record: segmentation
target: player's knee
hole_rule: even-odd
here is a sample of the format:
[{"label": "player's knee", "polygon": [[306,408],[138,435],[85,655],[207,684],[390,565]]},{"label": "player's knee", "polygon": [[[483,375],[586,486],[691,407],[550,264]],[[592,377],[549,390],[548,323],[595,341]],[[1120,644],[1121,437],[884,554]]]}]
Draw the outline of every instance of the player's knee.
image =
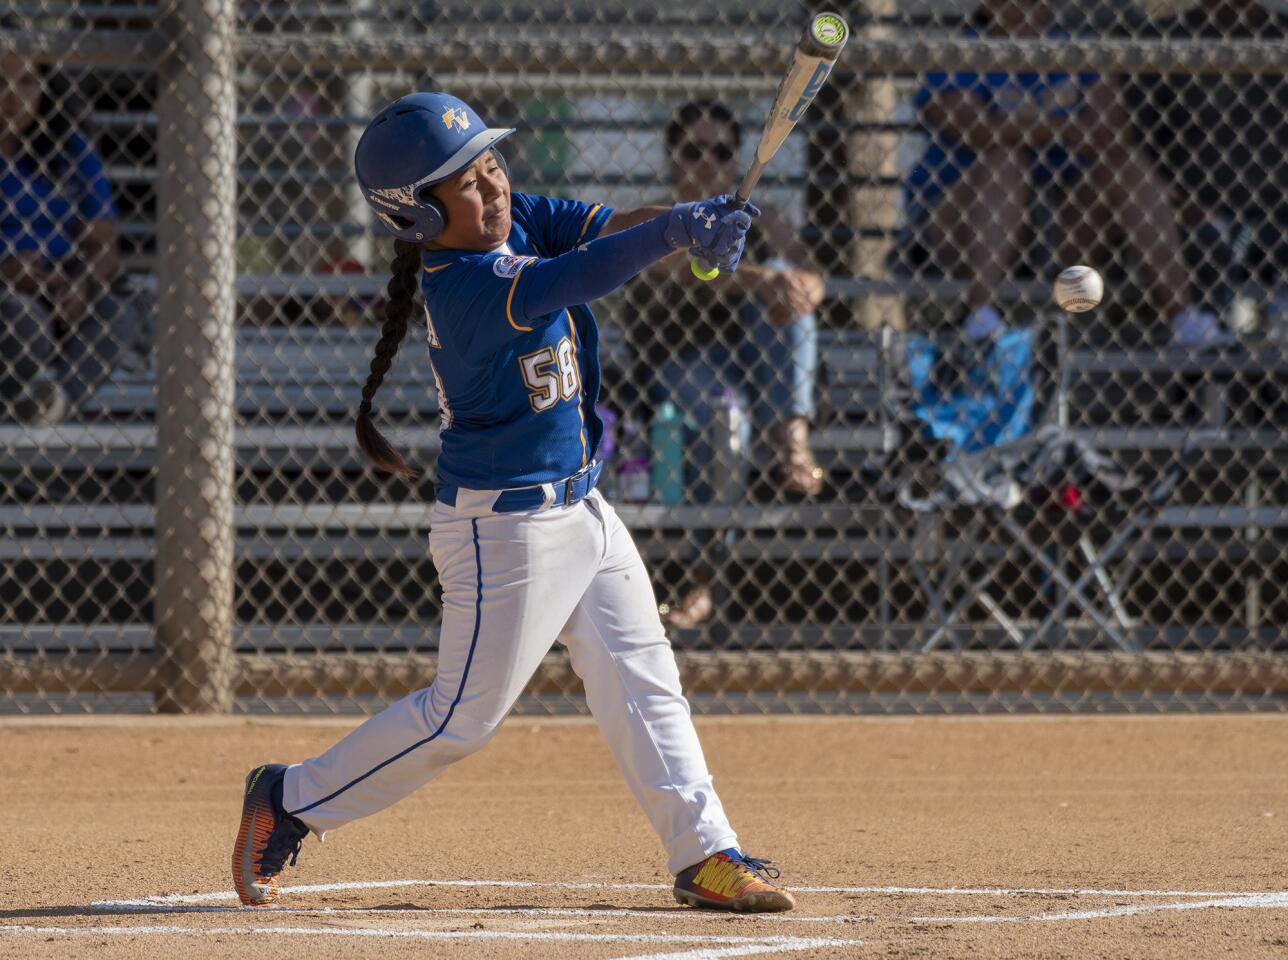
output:
[{"label": "player's knee", "polygon": [[668,695],[677,694],[680,689],[680,677],[674,652],[664,632],[642,632],[621,640],[611,659],[614,670],[620,677],[628,678],[630,687],[642,696]]},{"label": "player's knee", "polygon": [[495,735],[501,724],[501,719],[482,719],[468,713],[456,713],[452,715],[443,727],[440,736],[444,748],[458,759],[465,757],[485,747]]},{"label": "player's knee", "polygon": [[439,749],[462,757],[481,749],[494,735],[505,715],[493,716],[492,712],[463,706],[456,702],[456,690],[449,693],[432,686],[421,691],[417,694],[425,728],[439,745]]}]

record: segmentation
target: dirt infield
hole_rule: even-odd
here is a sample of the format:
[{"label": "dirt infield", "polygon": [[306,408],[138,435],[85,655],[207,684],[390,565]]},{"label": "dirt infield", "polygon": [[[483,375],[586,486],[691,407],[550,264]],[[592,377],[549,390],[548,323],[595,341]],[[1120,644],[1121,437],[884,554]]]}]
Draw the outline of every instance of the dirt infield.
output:
[{"label": "dirt infield", "polygon": [[678,908],[669,895],[661,848],[623,785],[595,728],[587,722],[512,719],[493,744],[399,806],[306,845],[278,910],[233,907],[227,870],[243,775],[255,761],[300,759],[323,749],[349,726],[340,722],[131,719],[0,721],[0,957],[231,957],[270,960],[301,957],[638,958],[685,960],[748,956],[833,957],[1288,957],[1288,717],[1199,717],[1097,718],[734,719],[699,723],[725,805],[750,852],[779,860],[802,909],[784,917],[737,918]]}]

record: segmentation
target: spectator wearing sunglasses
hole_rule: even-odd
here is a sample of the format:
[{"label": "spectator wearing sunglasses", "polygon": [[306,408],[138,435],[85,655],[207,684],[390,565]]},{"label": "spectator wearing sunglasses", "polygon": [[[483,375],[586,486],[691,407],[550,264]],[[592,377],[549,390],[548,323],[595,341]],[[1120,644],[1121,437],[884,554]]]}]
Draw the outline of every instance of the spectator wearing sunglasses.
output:
[{"label": "spectator wearing sunglasses", "polygon": [[[627,292],[632,320],[627,329],[653,409],[670,400],[693,425],[712,423],[712,396],[725,387],[741,395],[754,429],[772,445],[774,489],[792,498],[816,496],[823,487],[823,475],[809,447],[817,365],[817,330],[814,312],[824,297],[824,279],[812,266],[804,246],[787,220],[758,197],[763,213],[753,224],[738,272],[704,284],[691,274],[687,256],[681,251],[653,265]],[[676,110],[664,134],[674,201],[688,201],[737,188],[742,129],[729,107],[711,100],[686,103]],[[709,570],[692,570],[693,588],[664,617],[673,627],[695,626],[713,611]],[[707,502],[713,493],[693,481],[697,466],[691,462],[686,473],[690,502]]]}]

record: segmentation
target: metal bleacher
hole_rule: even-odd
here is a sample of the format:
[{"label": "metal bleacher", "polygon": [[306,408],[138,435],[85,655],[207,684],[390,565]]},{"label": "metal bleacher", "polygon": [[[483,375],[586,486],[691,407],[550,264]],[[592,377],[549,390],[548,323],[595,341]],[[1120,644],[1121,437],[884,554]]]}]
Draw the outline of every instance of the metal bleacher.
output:
[{"label": "metal bleacher", "polygon": [[[730,562],[752,564],[775,560],[835,567],[856,561],[899,563],[907,548],[881,537],[882,509],[860,472],[864,462],[891,443],[878,418],[877,347],[868,334],[831,332],[825,339],[822,362],[832,422],[817,431],[815,445],[831,481],[829,497],[814,504],[750,503],[728,506],[619,505],[619,512],[639,536],[642,552],[653,561],[676,559],[697,529],[740,530],[727,549]],[[308,471],[346,475],[367,471],[352,439],[352,418],[375,331],[340,328],[278,330],[250,328],[238,332],[236,463],[247,484],[260,475],[278,477]],[[1179,558],[1194,548],[1176,539],[1178,532],[1232,531],[1239,536],[1214,539],[1207,545],[1233,561],[1260,537],[1262,551],[1288,536],[1288,512],[1275,472],[1288,443],[1278,431],[1247,429],[1230,420],[1232,408],[1218,390],[1188,413],[1194,421],[1165,425],[1074,419],[1075,432],[1095,445],[1131,456],[1174,457],[1185,443],[1197,444],[1202,453],[1198,471],[1225,472],[1237,460],[1249,478],[1263,477],[1264,498],[1235,505],[1203,502],[1202,480],[1189,487],[1195,502],[1178,502],[1163,510],[1156,524],[1170,533],[1160,538],[1159,563]],[[268,495],[246,497],[236,513],[238,562],[288,564],[367,560],[425,564],[430,498],[388,503],[378,494],[370,499],[276,502]],[[0,470],[149,474],[155,455],[151,383],[147,373],[118,381],[101,399],[102,420],[40,428],[0,426]],[[125,562],[146,565],[151,557],[153,510],[147,502],[53,502],[0,507],[0,524],[9,534],[1,552],[7,560]],[[1288,378],[1288,362],[1254,353],[1202,361],[1084,351],[1073,355],[1073,372],[1090,384],[1127,375],[1182,384],[1197,371],[1226,374],[1229,384],[1242,374]],[[394,437],[416,462],[431,464],[437,449],[436,398],[416,374],[419,343],[406,344],[379,402]]]},{"label": "metal bleacher", "polygon": [[[431,643],[436,584],[426,549],[439,409],[415,326],[383,385],[376,407],[391,439],[430,474],[417,485],[385,480],[372,471],[355,448],[352,423],[376,338],[374,327],[243,322],[236,333],[236,406],[238,644],[358,648],[364,641],[406,648]],[[1254,576],[1275,574],[1270,559],[1288,543],[1288,493],[1282,473],[1288,433],[1249,414],[1248,382],[1288,395],[1288,356],[1269,345],[1229,354],[1193,357],[1146,350],[1074,349],[1069,364],[1075,398],[1111,393],[1129,400],[1108,411],[1093,402],[1075,403],[1074,431],[1094,445],[1132,461],[1166,461],[1190,444],[1202,451],[1194,479],[1159,516],[1150,562],[1165,566],[1196,557]],[[90,606],[72,606],[14,642],[42,644],[45,631],[64,647],[97,635],[93,623],[123,624],[104,643],[145,644],[151,636],[129,633],[150,601],[155,516],[149,497],[156,459],[154,374],[140,371],[119,374],[98,394],[88,421],[47,427],[0,425],[0,471],[15,493],[0,509],[0,554],[20,584],[14,610],[41,609],[41,582],[61,582],[81,566],[114,573],[83,578],[101,585]],[[772,612],[745,598],[732,618],[755,643],[787,641],[847,646],[863,640],[877,616],[865,568],[905,562],[911,547],[896,534],[864,471],[873,454],[888,451],[893,439],[882,417],[877,334],[847,328],[824,333],[821,384],[828,416],[814,432],[814,447],[830,481],[822,499],[813,503],[750,502],[724,506],[618,505],[650,563],[680,562],[699,530],[738,530],[724,547],[726,562],[752,570],[769,564],[811,569],[807,579],[825,586],[865,575],[867,584],[845,589],[829,613],[805,624],[788,603]],[[285,272],[240,274],[237,281],[238,302],[320,301],[339,294],[379,295],[385,278]],[[145,276],[153,243],[148,207],[154,174],[124,156],[122,245],[127,264]],[[855,299],[880,292],[915,300],[953,299],[959,286],[837,277],[830,286],[835,299]],[[121,99],[122,106],[99,113],[101,128],[133,131],[152,123],[147,105]],[[1244,488],[1212,503],[1204,480],[1233,466]],[[289,237],[298,226],[254,219],[239,225],[241,235]],[[361,590],[364,579],[414,583],[414,600],[393,591],[374,599]],[[296,168],[289,177],[340,185],[347,170]],[[289,122],[247,110],[237,121],[243,130]],[[326,115],[306,118],[311,124],[353,126],[354,118]],[[362,228],[340,222],[320,230],[347,237]],[[781,175],[766,182],[796,188],[800,179]],[[743,581],[753,590],[767,578],[751,572]],[[622,176],[613,186],[636,186],[649,181]],[[278,174],[268,169],[250,172],[265,183]],[[343,21],[347,8],[336,6],[326,15]],[[606,348],[621,349],[608,329]],[[13,639],[0,632],[0,649]]]}]

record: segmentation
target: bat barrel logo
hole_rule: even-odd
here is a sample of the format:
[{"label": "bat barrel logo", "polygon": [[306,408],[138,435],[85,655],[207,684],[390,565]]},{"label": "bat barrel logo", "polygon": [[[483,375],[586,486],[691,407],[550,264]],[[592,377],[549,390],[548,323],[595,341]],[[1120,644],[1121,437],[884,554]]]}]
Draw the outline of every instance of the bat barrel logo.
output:
[{"label": "bat barrel logo", "polygon": [[831,65],[825,62],[818,64],[800,96],[793,107],[787,114],[787,119],[794,123],[799,121],[810,104],[814,99],[823,86],[830,72]]},{"label": "bat barrel logo", "polygon": [[[822,13],[813,17],[797,42],[789,69],[780,81],[758,142],[754,161],[745,172],[735,194],[739,203],[746,203],[764,171],[791,131],[802,118],[823,87],[848,37],[848,27],[844,19],[833,13]],[[715,269],[702,268],[696,259],[690,262],[693,271],[700,279],[708,280],[716,275]]]}]

